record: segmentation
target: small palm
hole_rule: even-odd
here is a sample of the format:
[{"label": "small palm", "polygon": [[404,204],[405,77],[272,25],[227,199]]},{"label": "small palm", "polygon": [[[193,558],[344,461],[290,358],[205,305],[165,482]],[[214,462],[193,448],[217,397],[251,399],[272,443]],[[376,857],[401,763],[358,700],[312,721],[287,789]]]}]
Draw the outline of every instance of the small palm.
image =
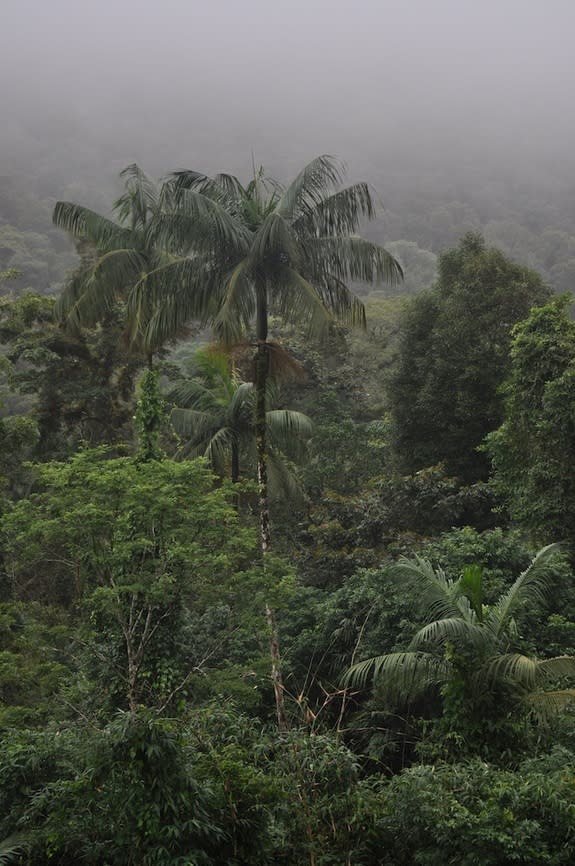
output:
[{"label": "small palm", "polygon": [[406,704],[431,692],[443,692],[444,698],[458,681],[462,686],[469,712],[480,711],[488,695],[506,696],[517,708],[522,706],[544,720],[575,698],[575,688],[553,689],[557,678],[575,678],[575,658],[566,656],[541,660],[529,657],[517,651],[517,634],[514,617],[523,605],[543,600],[549,585],[548,561],[557,551],[557,545],[550,545],[540,551],[529,567],[492,606],[484,606],[481,570],[475,566],[466,569],[458,580],[450,581],[441,569],[436,570],[425,560],[402,561],[396,568],[397,573],[414,581],[426,607],[428,621],[414,636],[407,650],[370,658],[352,667],[345,676],[349,682],[362,686],[372,677],[390,703]]},{"label": "small palm", "polygon": [[[254,417],[254,387],[252,383],[243,381],[225,353],[212,350],[196,352],[195,361],[200,376],[177,383],[170,396],[176,407],[172,411],[172,422],[176,431],[184,440],[184,450],[187,454],[205,456],[219,475],[230,474],[233,482],[240,480],[241,456],[253,467],[255,446]],[[305,440],[311,435],[311,421],[303,413],[282,409],[270,409],[266,415],[270,452],[269,461],[278,492],[294,492],[293,478],[288,471],[283,455],[301,456]]]}]

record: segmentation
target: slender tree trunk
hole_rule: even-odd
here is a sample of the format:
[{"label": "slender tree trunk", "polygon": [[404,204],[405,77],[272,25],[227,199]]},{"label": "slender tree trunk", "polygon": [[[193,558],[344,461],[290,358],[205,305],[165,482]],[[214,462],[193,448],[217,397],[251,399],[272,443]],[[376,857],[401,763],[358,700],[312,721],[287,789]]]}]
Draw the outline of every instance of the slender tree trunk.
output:
[{"label": "slender tree trunk", "polygon": [[[237,437],[233,435],[231,446],[231,478],[232,484],[236,484],[239,482],[240,474],[239,451],[239,443]],[[240,512],[241,498],[239,492],[233,496],[234,506],[239,516]]]},{"label": "slender tree trunk", "polygon": [[129,656],[128,661],[128,684],[127,693],[129,709],[132,714],[136,714],[138,707],[138,695],[137,682],[139,669],[132,657]]},{"label": "slender tree trunk", "polygon": [[[257,468],[261,550],[265,568],[265,559],[270,547],[270,529],[267,468],[266,415],[267,405],[266,393],[269,370],[269,349],[267,343],[268,330],[267,287],[264,283],[257,286],[257,303],[256,326],[257,347],[255,361],[256,406],[255,415],[255,424],[257,459]],[[266,603],[266,615],[270,637],[271,675],[274,692],[279,732],[287,731],[287,721],[285,712],[284,693],[278,635],[274,609]]]},{"label": "slender tree trunk", "polygon": [[270,544],[270,527],[269,512],[267,466],[266,417],[266,391],[268,372],[268,352],[266,342],[258,340],[258,344],[256,356],[256,411],[255,424],[257,459],[258,500],[260,524],[260,540],[262,553],[265,555],[268,551]]},{"label": "slender tree trunk", "polygon": [[239,447],[238,442],[235,435],[232,440],[231,449],[231,479],[232,483],[237,483],[239,480],[240,469],[239,464]]},{"label": "slender tree trunk", "polygon": [[276,707],[276,711],[279,733],[284,733],[288,728],[285,709],[283,680],[281,666],[281,661],[277,628],[275,616],[275,611],[266,603],[266,614],[270,635],[271,675]]},{"label": "slender tree trunk", "polygon": [[264,555],[269,550],[270,540],[269,510],[267,473],[266,411],[266,393],[269,368],[269,360],[267,340],[268,332],[267,289],[265,283],[257,286],[257,309],[256,330],[257,346],[255,362],[256,407],[255,412],[255,426],[257,457],[257,468],[261,550]]}]

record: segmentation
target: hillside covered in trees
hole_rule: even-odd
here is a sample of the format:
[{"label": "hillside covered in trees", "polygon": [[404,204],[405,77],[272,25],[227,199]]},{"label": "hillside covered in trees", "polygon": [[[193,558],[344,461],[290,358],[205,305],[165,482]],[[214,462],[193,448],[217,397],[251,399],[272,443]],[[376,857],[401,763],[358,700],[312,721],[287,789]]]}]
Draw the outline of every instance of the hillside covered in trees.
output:
[{"label": "hillside covered in trees", "polygon": [[91,185],[29,182],[16,172],[0,191],[0,341],[2,349],[0,596],[0,861],[27,864],[284,866],[456,864],[569,866],[575,856],[575,651],[574,424],[575,328],[569,311],[575,230],[567,192],[529,223],[529,196],[454,199],[433,180],[415,202],[401,173],[390,180],[385,226],[367,183],[347,183],[341,163],[324,155],[296,171],[287,184],[255,166],[247,178],[177,169],[154,181],[134,163],[122,171],[119,192]]}]

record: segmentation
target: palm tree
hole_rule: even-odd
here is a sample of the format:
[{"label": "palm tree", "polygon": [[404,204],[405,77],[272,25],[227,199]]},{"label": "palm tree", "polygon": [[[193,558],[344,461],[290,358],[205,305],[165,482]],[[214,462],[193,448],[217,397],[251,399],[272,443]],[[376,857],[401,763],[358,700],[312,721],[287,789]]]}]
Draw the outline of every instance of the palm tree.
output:
[{"label": "palm tree", "polygon": [[[240,479],[240,459],[242,451],[250,458],[254,449],[254,383],[242,381],[236,370],[230,364],[228,354],[212,349],[197,351],[193,359],[203,381],[197,378],[180,381],[171,391],[170,398],[177,406],[172,410],[171,419],[176,432],[185,439],[185,452],[193,456],[204,455],[217,473],[223,476],[230,467],[232,483]],[[294,494],[293,480],[282,458],[282,452],[299,456],[305,439],[311,435],[311,420],[302,413],[285,409],[276,409],[266,412],[269,463],[272,474],[271,482],[284,493]]]},{"label": "palm tree", "polygon": [[226,344],[233,344],[255,325],[255,425],[262,553],[268,551],[270,539],[267,481],[267,385],[271,367],[271,350],[268,334],[268,321],[271,310],[283,317],[304,323],[311,337],[326,334],[334,317],[353,325],[366,323],[363,305],[347,286],[347,281],[396,282],[402,278],[401,266],[384,248],[355,234],[362,220],[373,218],[375,210],[367,184],[360,183],[341,189],[343,171],[338,161],[324,154],[307,165],[286,189],[259,171],[245,188],[234,176],[220,174],[211,179],[194,172],[177,172],[167,184],[171,206],[156,219],[155,243],[181,256],[170,269],[160,268],[146,274],[135,287],[131,303],[133,311],[145,303],[155,311],[146,324],[145,340],[153,346],[172,336],[182,324],[201,314],[212,319],[218,337]]},{"label": "palm tree", "polygon": [[362,687],[372,678],[382,697],[393,706],[405,705],[416,699],[438,693],[443,697],[444,711],[450,694],[465,703],[466,717],[485,722],[484,713],[501,714],[523,707],[543,721],[575,697],[575,689],[552,688],[559,678],[575,678],[575,657],[533,658],[517,651],[517,632],[514,617],[524,605],[542,600],[549,588],[549,560],[557,551],[557,544],[542,549],[509,589],[492,606],[484,605],[481,567],[469,566],[457,580],[450,580],[441,569],[434,570],[428,561],[417,557],[413,561],[403,560],[395,567],[398,574],[413,580],[426,608],[428,622],[415,634],[407,651],[390,653],[362,661],[348,670],[345,678],[347,682]]},{"label": "palm tree", "polygon": [[[403,277],[400,265],[385,249],[356,235],[361,220],[374,218],[375,210],[367,184],[361,183],[342,189],[343,169],[336,159],[323,155],[310,162],[287,188],[257,172],[246,188],[232,175],[220,174],[211,179],[194,171],[177,172],[157,194],[138,168],[128,169],[126,195],[118,207],[119,225],[75,205],[57,204],[54,216],[56,223],[97,248],[97,258],[80,278],[78,290],[70,290],[71,299],[62,308],[79,316],[101,308],[100,295],[108,305],[120,287],[126,300],[131,337],[150,354],[175,336],[192,320],[211,322],[223,343],[234,343],[255,325],[255,421],[261,548],[264,556],[270,547],[268,491],[267,398],[272,353],[267,331],[270,311],[305,324],[311,336],[326,334],[335,316],[348,324],[365,325],[364,307],[347,286],[347,281],[398,281]],[[267,608],[272,637],[273,678],[280,730],[286,728],[273,610]]]},{"label": "palm tree", "polygon": [[120,175],[124,182],[124,191],[114,204],[115,221],[77,204],[61,201],[56,204],[53,214],[54,225],[66,230],[75,241],[81,261],[80,266],[68,282],[56,305],[56,314],[71,329],[93,326],[105,319],[120,301],[128,306],[128,335],[133,349],[145,351],[149,358],[162,345],[151,341],[146,326],[155,311],[147,304],[148,296],[140,295],[137,305],[133,303],[132,293],[146,274],[170,271],[177,256],[158,245],[154,234],[157,220],[170,206],[170,188],[165,185],[158,187],[135,163],[122,170]]}]

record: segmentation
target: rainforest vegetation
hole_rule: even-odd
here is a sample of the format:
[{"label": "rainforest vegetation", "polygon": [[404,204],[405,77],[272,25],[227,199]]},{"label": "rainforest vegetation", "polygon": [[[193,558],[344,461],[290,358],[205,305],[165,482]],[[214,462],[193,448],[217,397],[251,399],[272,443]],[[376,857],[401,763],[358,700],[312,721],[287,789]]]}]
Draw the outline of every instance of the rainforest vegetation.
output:
[{"label": "rainforest vegetation", "polygon": [[512,198],[476,191],[461,201],[435,178],[418,195],[401,173],[380,182],[390,193],[385,223],[366,182],[348,183],[339,160],[321,155],[284,183],[257,166],[245,176],[204,174],[197,165],[152,179],[135,163],[121,171],[119,195],[79,176],[67,185],[39,171],[32,184],[18,168],[0,187],[0,479],[0,863],[106,866],[445,866],[568,866],[575,861],[575,332],[567,291],[575,287],[574,199],[558,187],[547,210],[532,208],[536,190]]}]

